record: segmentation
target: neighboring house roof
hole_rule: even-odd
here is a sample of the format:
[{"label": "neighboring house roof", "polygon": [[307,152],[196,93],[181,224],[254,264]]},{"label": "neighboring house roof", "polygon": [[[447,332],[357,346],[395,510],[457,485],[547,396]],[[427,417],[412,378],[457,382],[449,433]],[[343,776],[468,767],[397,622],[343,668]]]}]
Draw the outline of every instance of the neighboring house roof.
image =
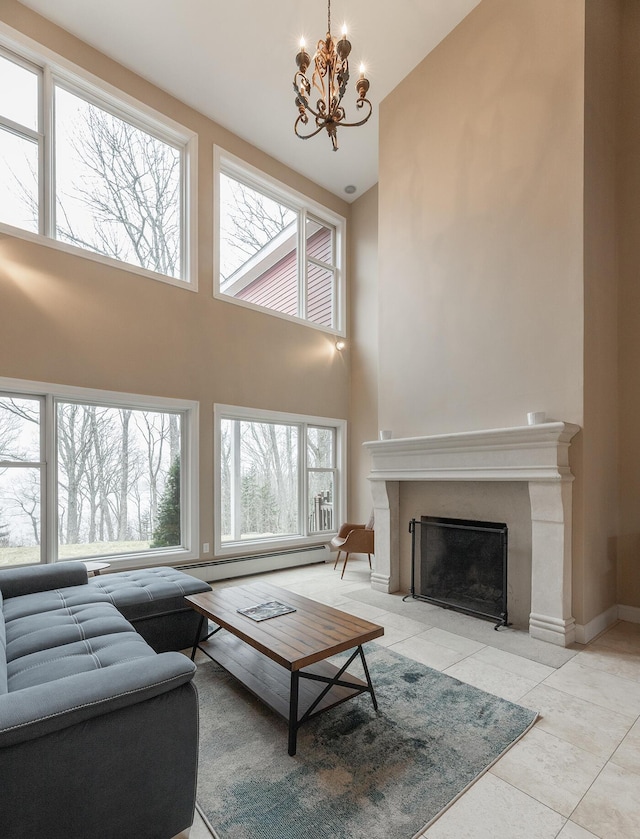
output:
[{"label": "neighboring house roof", "polygon": [[[251,258],[220,286],[223,293],[293,316],[298,316],[298,288],[296,234],[296,223],[293,222]],[[332,326],[333,273],[309,262],[307,281],[307,320],[328,327]],[[332,265],[332,235],[328,228],[318,225],[307,239],[307,254],[311,259]]]}]

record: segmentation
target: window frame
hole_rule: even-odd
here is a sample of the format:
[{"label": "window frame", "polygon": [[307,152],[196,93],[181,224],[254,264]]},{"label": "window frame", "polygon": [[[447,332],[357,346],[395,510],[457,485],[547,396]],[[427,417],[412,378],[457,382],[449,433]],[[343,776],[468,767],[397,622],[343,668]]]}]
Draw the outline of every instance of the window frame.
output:
[{"label": "window frame", "polygon": [[173,563],[193,562],[199,557],[199,402],[193,401],[28,381],[0,377],[0,393],[17,397],[33,397],[42,399],[41,420],[41,463],[41,481],[40,564],[52,564],[61,561],[58,557],[59,536],[58,532],[57,407],[59,401],[113,408],[179,413],[183,419],[181,424],[182,450],[180,491],[181,495],[181,522],[182,546],[150,549],[136,553],[118,554],[103,554],[85,557],[85,561],[96,559],[117,563],[119,570]]},{"label": "window frame", "polygon": [[[251,554],[327,544],[338,531],[337,524],[345,519],[346,510],[347,474],[347,420],[305,415],[220,404],[216,403],[214,407],[214,552],[217,557],[246,556]],[[221,455],[221,420],[232,420],[274,423],[299,426],[303,431],[298,446],[298,517],[301,533],[266,538],[222,542],[221,524],[222,482]],[[334,528],[330,531],[310,531],[307,524],[308,498],[308,474],[313,471],[333,471],[335,475]],[[306,428],[329,428],[335,431],[334,469],[308,467]]]},{"label": "window frame", "polygon": [[[214,145],[214,273],[213,296],[217,299],[310,327],[329,334],[346,337],[346,218],[265,173],[219,146]],[[298,311],[303,311],[304,315],[293,316],[225,293],[221,288],[220,255],[221,194],[220,179],[221,173],[232,178],[278,202],[296,212],[298,218],[296,247],[298,294]],[[333,327],[328,327],[307,319],[307,295],[308,281],[307,262],[325,268],[325,264],[306,255],[306,223],[308,219],[334,229],[335,266],[329,266],[334,272],[333,303]]]},{"label": "window frame", "polygon": [[[47,408],[45,396],[40,394],[20,392],[16,390],[2,389],[0,380],[0,396],[11,398],[29,398],[39,403],[39,447],[40,459],[36,461],[4,460],[0,459],[0,469],[37,469],[39,473],[40,495],[39,511],[40,515],[40,538],[39,563],[44,564],[46,542],[44,537],[45,531],[45,522],[47,518],[47,511],[44,501],[47,489],[47,440],[44,432],[45,426],[45,416]],[[6,568],[23,566],[19,565],[6,565],[1,567]]]},{"label": "window frame", "polygon": [[[2,41],[0,38],[0,56],[33,73],[37,76],[37,126],[35,130],[23,124],[14,121],[0,114],[0,128],[22,139],[32,143],[37,147],[38,159],[37,188],[38,204],[39,208],[44,208],[45,201],[44,180],[45,139],[43,131],[44,113],[44,72],[41,66],[3,47]],[[38,232],[29,231],[0,222],[0,229],[5,228],[19,230],[31,236],[40,236],[42,232],[44,212],[40,212],[38,220]]]},{"label": "window frame", "polygon": [[[312,429],[334,431],[333,462],[333,467],[321,466],[309,466],[309,434],[305,433],[305,443],[304,466],[305,474],[304,478],[305,488],[305,497],[303,501],[304,508],[303,513],[303,520],[308,523],[310,512],[310,503],[309,488],[311,475],[324,475],[328,474],[333,476],[333,482],[334,498],[342,497],[343,493],[339,491],[338,482],[340,474],[337,461],[338,451],[338,432],[334,426],[312,423],[305,423],[305,431]],[[338,528],[334,526],[331,531],[317,530],[312,530],[308,526],[307,530],[308,536],[323,536],[327,533],[336,534]],[[334,515],[334,525],[336,524],[336,516]]]},{"label": "window frame", "polygon": [[[0,54],[19,65],[39,73],[39,125],[38,129],[39,161],[38,171],[39,229],[37,233],[0,222],[0,232],[162,282],[196,292],[198,288],[197,249],[197,200],[198,138],[196,133],[20,33],[0,22]],[[74,245],[55,238],[55,162],[54,95],[56,86],[60,87],[165,143],[181,150],[181,277],[173,277]],[[18,125],[19,131],[8,127],[19,136],[35,140]],[[6,128],[11,121],[0,119],[0,123]]]}]

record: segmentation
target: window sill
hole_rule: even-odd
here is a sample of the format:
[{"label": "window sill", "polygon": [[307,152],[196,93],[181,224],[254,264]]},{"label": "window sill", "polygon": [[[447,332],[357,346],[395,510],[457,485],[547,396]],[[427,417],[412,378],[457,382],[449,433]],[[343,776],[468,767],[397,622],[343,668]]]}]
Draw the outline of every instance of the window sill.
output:
[{"label": "window sill", "polygon": [[306,537],[295,537],[290,540],[250,541],[217,546],[215,552],[214,560],[241,559],[250,559],[271,556],[275,554],[295,552],[326,545],[336,535],[336,531],[327,531],[321,535]]},{"label": "window sill", "polygon": [[310,328],[329,335],[337,337],[346,337],[346,331],[342,329],[324,326],[303,318],[287,314],[283,312],[240,299],[223,293],[216,288],[213,295],[215,299],[228,303],[255,311],[266,315],[275,317]]},{"label": "window sill", "polygon": [[81,558],[66,559],[62,558],[57,560],[58,563],[67,561],[82,562],[105,562],[110,564],[109,572],[105,573],[163,566],[175,566],[191,562],[199,558],[199,554],[192,550],[176,550],[172,551],[123,555],[111,555],[89,556]]},{"label": "window sill", "polygon": [[190,291],[197,292],[197,277],[192,281],[179,279],[131,264],[117,260],[107,256],[77,247],[42,234],[29,231],[0,222],[0,236],[6,235],[50,248],[70,255],[88,260],[143,277],[157,281]]}]

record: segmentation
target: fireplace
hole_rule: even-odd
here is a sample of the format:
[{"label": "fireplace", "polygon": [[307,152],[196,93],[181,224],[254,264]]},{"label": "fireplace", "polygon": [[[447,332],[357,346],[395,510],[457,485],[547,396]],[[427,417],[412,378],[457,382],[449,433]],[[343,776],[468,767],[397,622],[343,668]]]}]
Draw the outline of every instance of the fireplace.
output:
[{"label": "fireplace", "polygon": [[561,422],[550,422],[537,425],[365,442],[364,446],[372,457],[369,477],[375,516],[375,564],[371,579],[372,589],[388,592],[398,591],[400,583],[400,529],[407,525],[400,522],[400,485],[404,482],[436,481],[481,482],[525,482],[528,488],[531,517],[531,608],[529,616],[529,632],[532,637],[563,646],[571,645],[575,639],[575,625],[571,605],[571,537],[572,475],[569,466],[568,452],[571,439],[580,430],[578,425]]},{"label": "fireplace", "polygon": [[495,621],[497,628],[508,625],[507,598],[507,559],[508,529],[506,523],[451,518],[435,516],[421,516],[420,520],[412,519],[410,523],[412,542],[410,596],[467,614]]}]

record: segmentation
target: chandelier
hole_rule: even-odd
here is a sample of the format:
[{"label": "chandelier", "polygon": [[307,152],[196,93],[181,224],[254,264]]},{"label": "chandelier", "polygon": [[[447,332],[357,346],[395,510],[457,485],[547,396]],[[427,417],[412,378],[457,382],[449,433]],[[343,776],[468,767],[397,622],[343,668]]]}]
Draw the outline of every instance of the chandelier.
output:
[{"label": "chandelier", "polygon": [[[366,97],[370,85],[364,74],[364,65],[360,66],[360,75],[356,83],[357,96],[356,107],[360,110],[367,108],[366,116],[357,122],[345,122],[345,110],[341,103],[349,80],[349,70],[348,57],[351,51],[351,44],[346,36],[346,27],[343,27],[341,39],[336,42],[331,34],[331,0],[328,0],[328,22],[326,38],[318,41],[315,54],[313,58],[314,66],[311,82],[307,79],[306,73],[311,61],[303,40],[295,60],[298,68],[294,78],[293,86],[296,93],[295,103],[299,112],[294,127],[295,134],[302,139],[308,139],[315,136],[324,128],[330,136],[334,152],[338,149],[337,134],[337,127],[353,127],[362,125],[368,121],[372,112],[372,104]],[[310,103],[312,87],[319,93],[315,108]],[[316,123],[308,128],[309,133],[303,133],[309,122],[309,112]]]}]

